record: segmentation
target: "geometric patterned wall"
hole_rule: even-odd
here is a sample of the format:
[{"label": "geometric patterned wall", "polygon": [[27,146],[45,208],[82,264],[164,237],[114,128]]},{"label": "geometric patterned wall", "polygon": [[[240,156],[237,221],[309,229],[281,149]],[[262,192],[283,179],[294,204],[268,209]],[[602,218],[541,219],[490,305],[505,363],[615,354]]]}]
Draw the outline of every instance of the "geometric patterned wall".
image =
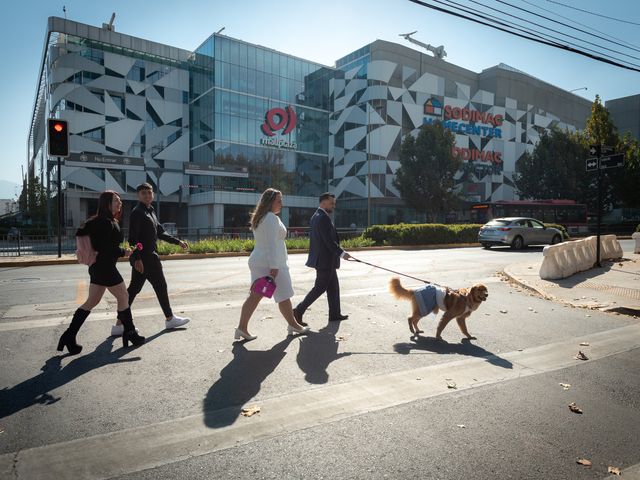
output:
[{"label": "geometric patterned wall", "polygon": [[[517,198],[513,181],[516,161],[527,151],[532,151],[544,130],[554,126],[575,130],[573,126],[563,123],[554,115],[531,105],[518,109],[518,99],[504,98],[497,104],[494,93],[482,90],[472,91],[470,86],[428,73],[420,75],[413,69],[387,60],[375,60],[345,72],[344,77],[330,80],[330,89],[334,99],[334,111],[330,117],[330,138],[329,159],[332,190],[339,198],[367,198],[367,176],[371,174],[371,198],[396,198],[400,196],[393,184],[394,174],[399,166],[398,153],[403,136],[410,133],[416,134],[424,123],[442,122],[455,133],[457,153],[463,157],[462,167],[455,176],[458,191],[469,201],[512,200]],[[498,125],[490,124],[492,118]]]},{"label": "geometric patterned wall", "polygon": [[[98,169],[67,166],[63,167],[63,180],[94,191],[113,189],[122,193],[144,181],[151,181],[163,195],[175,194],[183,183],[182,164],[189,160],[188,109],[189,70],[175,66],[111,52],[96,42],[78,42],[76,37],[61,35],[59,41],[50,49],[47,61],[47,74],[49,86],[48,110],[52,116],[57,112],[61,118],[69,121],[71,152],[100,154],[108,156],[140,158],[144,160],[145,171],[110,169]],[[156,178],[158,168],[163,168],[160,178]]]}]

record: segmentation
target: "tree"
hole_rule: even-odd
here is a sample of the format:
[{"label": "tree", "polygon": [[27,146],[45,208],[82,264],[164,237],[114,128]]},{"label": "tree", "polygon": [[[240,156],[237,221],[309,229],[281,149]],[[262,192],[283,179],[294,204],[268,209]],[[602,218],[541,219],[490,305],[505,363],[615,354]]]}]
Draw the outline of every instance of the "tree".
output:
[{"label": "tree", "polygon": [[574,200],[580,203],[589,203],[593,202],[590,185],[593,180],[587,173],[585,169],[585,161],[587,157],[587,148],[581,140],[578,134],[556,128],[552,128],[542,134],[532,153],[526,152],[516,163],[516,172],[514,179],[519,194],[522,198],[539,200],[556,199],[567,199]]},{"label": "tree", "polygon": [[580,132],[574,133],[553,128],[544,132],[531,154],[527,153],[520,158],[516,164],[515,184],[521,197],[531,199],[568,199],[587,204],[589,211],[595,211],[597,207],[597,172],[586,172],[586,160],[589,156],[588,150],[590,145],[604,145],[614,147],[616,153],[622,153],[625,157],[625,164],[623,168],[601,171],[604,207],[609,209],[622,205],[630,207],[640,206],[640,197],[637,192],[640,181],[640,149],[637,141],[631,139],[629,135],[620,136],[600,98],[596,96],[584,130]]},{"label": "tree", "polygon": [[417,211],[426,213],[428,218],[431,222],[457,205],[459,199],[457,194],[453,192],[455,174],[460,168],[461,160],[451,152],[455,143],[455,138],[452,132],[444,129],[440,123],[422,126],[417,136],[410,134],[405,136],[401,145],[399,158],[400,166],[396,173],[394,184],[398,189],[404,202]]}]

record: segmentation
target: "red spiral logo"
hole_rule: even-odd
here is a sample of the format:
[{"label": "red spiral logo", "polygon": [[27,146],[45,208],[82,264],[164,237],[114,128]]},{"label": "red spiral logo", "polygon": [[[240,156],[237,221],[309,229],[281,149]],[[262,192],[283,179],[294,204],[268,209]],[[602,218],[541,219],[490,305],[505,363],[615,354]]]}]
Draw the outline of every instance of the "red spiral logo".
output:
[{"label": "red spiral logo", "polygon": [[265,117],[265,122],[260,126],[264,134],[271,137],[275,135],[277,131],[284,129],[281,135],[285,135],[291,132],[296,127],[297,118],[294,110],[291,106],[287,106],[286,109],[279,107],[273,108],[266,112]]}]

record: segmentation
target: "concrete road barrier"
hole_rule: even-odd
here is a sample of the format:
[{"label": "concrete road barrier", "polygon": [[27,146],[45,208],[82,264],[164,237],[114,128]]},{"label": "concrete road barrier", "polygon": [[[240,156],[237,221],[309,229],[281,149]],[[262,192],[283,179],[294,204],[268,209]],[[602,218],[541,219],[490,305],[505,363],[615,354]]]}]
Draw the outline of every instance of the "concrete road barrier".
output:
[{"label": "concrete road barrier", "polygon": [[[578,272],[587,270],[593,267],[596,262],[596,258],[597,236],[592,236],[582,239],[548,246],[543,249],[543,260],[539,273],[541,279],[551,280],[556,279],[566,278]],[[601,237],[601,260],[620,258],[623,254],[622,248],[615,235],[605,235]],[[640,240],[640,234],[637,234],[636,245]]]},{"label": "concrete road barrier", "polygon": [[639,252],[640,254],[640,232],[636,232],[632,234],[632,237],[635,241],[634,253],[638,254]]}]

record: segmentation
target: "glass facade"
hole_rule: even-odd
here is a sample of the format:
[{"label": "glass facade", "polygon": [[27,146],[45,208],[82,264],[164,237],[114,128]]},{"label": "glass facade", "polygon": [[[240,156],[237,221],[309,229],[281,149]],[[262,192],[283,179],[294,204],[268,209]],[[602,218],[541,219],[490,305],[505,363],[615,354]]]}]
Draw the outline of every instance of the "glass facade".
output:
[{"label": "glass facade", "polygon": [[314,197],[328,189],[328,133],[331,104],[328,85],[336,70],[285,54],[220,35],[212,35],[194,53],[190,84],[190,111],[191,139],[190,162],[208,168],[214,168],[215,174],[192,175],[189,182],[191,194],[215,190],[261,192],[268,187],[278,188],[286,195]]}]

